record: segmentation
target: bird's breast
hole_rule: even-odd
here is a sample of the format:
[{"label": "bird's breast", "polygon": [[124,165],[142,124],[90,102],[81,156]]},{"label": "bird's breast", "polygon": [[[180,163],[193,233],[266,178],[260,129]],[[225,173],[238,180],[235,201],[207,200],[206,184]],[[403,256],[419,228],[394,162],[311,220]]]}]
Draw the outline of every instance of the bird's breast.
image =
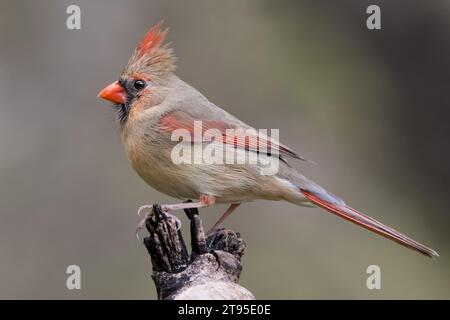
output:
[{"label": "bird's breast", "polygon": [[171,158],[171,151],[173,147],[173,142],[169,141],[159,133],[152,130],[143,130],[135,132],[129,132],[123,139],[127,155],[133,168],[144,181],[157,190],[165,194],[181,199],[197,199],[200,195],[196,187],[191,182],[193,174],[190,165],[178,165],[174,164]]}]

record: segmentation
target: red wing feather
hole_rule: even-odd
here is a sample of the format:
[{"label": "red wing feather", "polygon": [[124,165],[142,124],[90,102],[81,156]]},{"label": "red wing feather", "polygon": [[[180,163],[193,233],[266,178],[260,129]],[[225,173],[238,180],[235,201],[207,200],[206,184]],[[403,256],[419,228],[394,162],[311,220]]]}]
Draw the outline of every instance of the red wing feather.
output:
[{"label": "red wing feather", "polygon": [[[207,129],[218,129],[222,134],[221,143],[233,146],[235,148],[240,148],[245,150],[290,157],[306,161],[304,157],[300,156],[288,147],[255,130],[246,130],[249,128],[240,128],[235,125],[220,121],[214,120],[201,120],[202,128],[202,136]],[[162,129],[168,132],[171,132],[177,129],[185,129],[190,133],[194,142],[194,118],[190,117],[183,113],[174,112],[164,116],[161,120],[160,124]],[[227,133],[227,129],[231,129],[232,134]]]}]

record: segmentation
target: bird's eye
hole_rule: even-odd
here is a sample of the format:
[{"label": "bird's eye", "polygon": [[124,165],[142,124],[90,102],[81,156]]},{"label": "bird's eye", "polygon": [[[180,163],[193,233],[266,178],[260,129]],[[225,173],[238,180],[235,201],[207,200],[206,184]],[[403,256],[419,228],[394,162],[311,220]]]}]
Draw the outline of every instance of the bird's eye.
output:
[{"label": "bird's eye", "polygon": [[134,88],[138,90],[139,90],[143,89],[146,85],[146,82],[144,80],[138,79],[140,80],[135,80],[133,84]]}]

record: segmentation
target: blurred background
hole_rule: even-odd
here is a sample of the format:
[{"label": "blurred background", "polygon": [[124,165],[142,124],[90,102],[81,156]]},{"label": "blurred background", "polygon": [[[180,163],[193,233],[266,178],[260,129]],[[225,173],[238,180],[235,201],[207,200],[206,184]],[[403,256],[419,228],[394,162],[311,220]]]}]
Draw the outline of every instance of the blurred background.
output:
[{"label": "blurred background", "polygon": [[[247,244],[241,283],[259,298],[288,299],[313,299],[450,298],[450,165],[450,97],[450,1],[329,1],[210,1],[206,0],[58,1],[1,1],[0,17],[0,298],[83,299],[100,298],[155,299],[149,258],[143,245],[135,239],[134,231],[139,219],[135,213],[139,205],[177,201],[151,189],[133,172],[124,152],[113,110],[96,96],[100,89],[117,78],[139,40],[148,28],[164,18],[178,61],[177,74],[207,96],[213,102],[257,128],[280,128],[280,140],[319,165],[293,162],[295,167],[355,207],[437,250],[442,256],[434,261],[318,209],[302,208],[286,203],[261,201],[243,205],[225,225],[241,233]],[[382,30],[371,31],[366,28],[366,8],[371,4],[380,5]],[[81,290],[66,290],[66,267],[72,264],[81,266]],[[81,7],[81,30],[66,29],[66,8],[73,3]],[[366,289],[366,268],[373,263],[381,268],[381,290]],[[223,204],[201,211],[206,226],[212,225],[226,208]],[[186,233],[186,218],[180,212]]]}]

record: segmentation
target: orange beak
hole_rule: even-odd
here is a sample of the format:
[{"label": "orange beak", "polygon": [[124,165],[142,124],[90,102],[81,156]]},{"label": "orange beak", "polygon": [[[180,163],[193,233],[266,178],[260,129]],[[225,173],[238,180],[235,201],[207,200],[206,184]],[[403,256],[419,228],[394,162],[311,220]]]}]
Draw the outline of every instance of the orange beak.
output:
[{"label": "orange beak", "polygon": [[118,81],[115,81],[115,82],[109,85],[99,92],[98,97],[99,97],[117,104],[125,104],[126,102],[126,96],[124,88],[120,85],[119,85]]}]

